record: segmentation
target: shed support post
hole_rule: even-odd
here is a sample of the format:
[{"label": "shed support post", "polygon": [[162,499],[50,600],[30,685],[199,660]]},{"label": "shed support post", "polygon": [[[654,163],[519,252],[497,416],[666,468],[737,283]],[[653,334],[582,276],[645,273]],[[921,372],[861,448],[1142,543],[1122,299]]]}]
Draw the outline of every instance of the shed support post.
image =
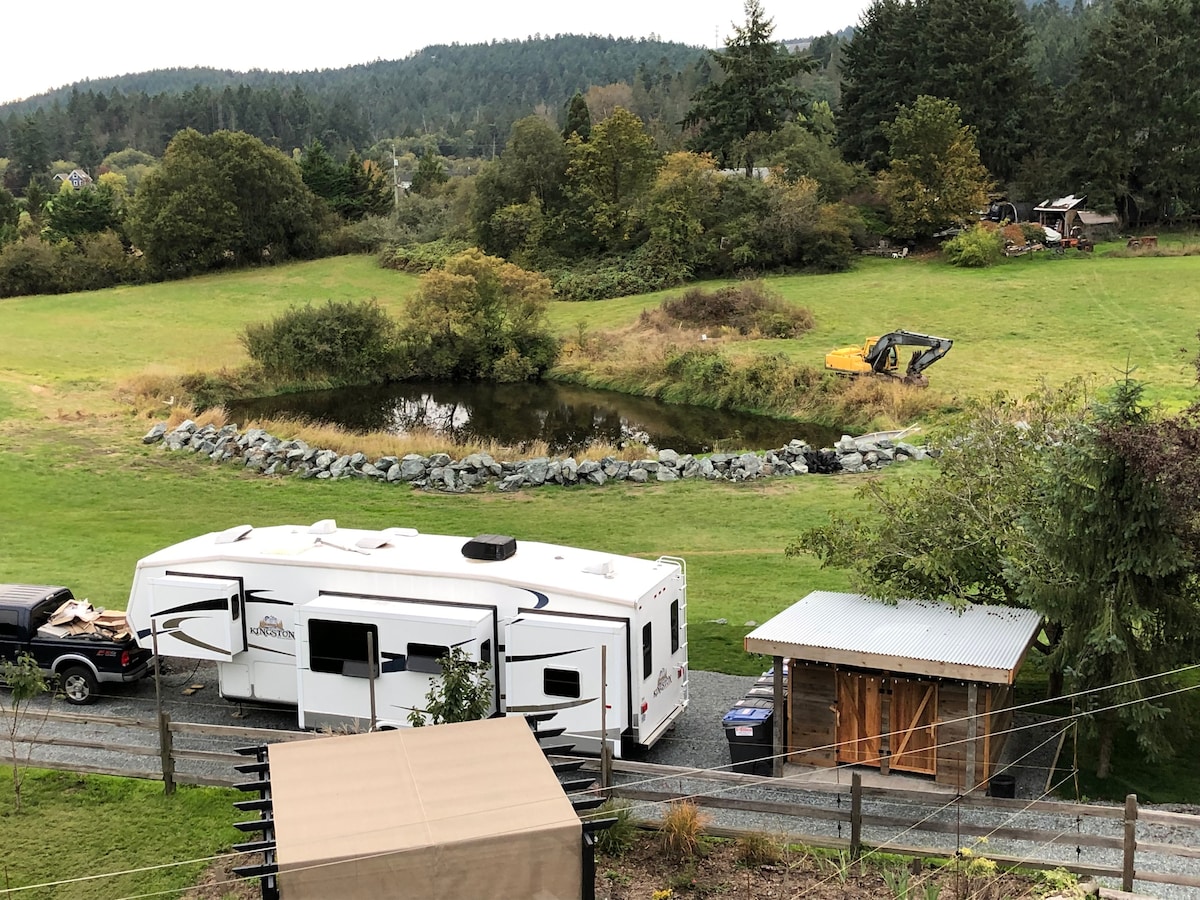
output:
[{"label": "shed support post", "polygon": [[773,659],[773,706],[774,716],[772,773],[774,777],[782,777],[784,773],[785,756],[788,744],[787,719],[787,693],[784,686],[784,672],[785,658],[776,655]]},{"label": "shed support post", "polygon": [[1132,892],[1135,872],[1136,834],[1136,824],[1138,816],[1137,794],[1130,794],[1126,796],[1124,816],[1124,848],[1122,879],[1122,890],[1126,892]]},{"label": "shed support post", "polygon": [[965,769],[965,782],[968,794],[980,786],[977,781],[978,695],[978,685],[972,681],[967,688],[967,735]]},{"label": "shed support post", "polygon": [[862,803],[862,786],[861,773],[852,773],[851,798],[851,821],[850,858],[857,861],[861,855]]}]

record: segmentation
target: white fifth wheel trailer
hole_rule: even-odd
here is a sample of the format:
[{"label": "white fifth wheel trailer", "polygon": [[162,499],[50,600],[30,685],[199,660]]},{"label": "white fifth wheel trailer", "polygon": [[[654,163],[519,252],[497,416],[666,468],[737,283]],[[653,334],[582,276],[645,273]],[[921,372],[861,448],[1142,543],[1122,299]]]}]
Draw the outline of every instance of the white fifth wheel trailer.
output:
[{"label": "white fifth wheel trailer", "polygon": [[654,561],[488,535],[474,538],[421,534],[412,529],[353,530],[327,519],[312,526],[237,527],[193,538],[151,554],[138,562],[126,615],[140,645],[170,657],[216,661],[223,698],[297,705],[300,727],[376,722],[376,727],[406,727],[411,709],[420,709],[450,647],[461,647],[471,659],[489,663],[495,714],[550,716],[544,728],[564,728],[580,749],[598,750],[603,732],[618,757],[624,746],[651,746],[683,712],[688,702],[685,569],[682,560],[665,556]]}]

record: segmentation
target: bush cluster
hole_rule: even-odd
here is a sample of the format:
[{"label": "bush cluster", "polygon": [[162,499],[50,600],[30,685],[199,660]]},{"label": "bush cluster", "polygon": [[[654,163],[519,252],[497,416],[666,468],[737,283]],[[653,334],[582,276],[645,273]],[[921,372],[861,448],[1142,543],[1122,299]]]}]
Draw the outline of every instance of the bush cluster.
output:
[{"label": "bush cluster", "polygon": [[950,263],[955,266],[980,268],[991,266],[1002,257],[1004,248],[1004,237],[1002,232],[988,228],[980,223],[943,244],[943,252]]},{"label": "bush cluster", "polygon": [[559,300],[574,301],[601,300],[652,292],[676,286],[690,280],[693,274],[690,268],[669,258],[661,258],[660,254],[638,253],[628,258],[562,271],[552,278],[554,294]]},{"label": "bush cluster", "polygon": [[323,305],[295,307],[270,322],[249,325],[242,333],[241,341],[253,361],[259,365],[267,377],[282,380],[323,380],[360,384],[386,381],[394,360],[395,324],[375,300],[342,302],[330,300]]},{"label": "bush cluster", "polygon": [[146,279],[145,268],[141,258],[128,252],[115,232],[107,231],[55,243],[45,242],[34,236],[0,246],[0,297],[40,294],[51,294],[100,289],[123,283],[137,283]]},{"label": "bush cluster", "polygon": [[816,323],[809,309],[790,305],[776,292],[769,290],[762,281],[757,280],[710,290],[697,287],[687,290],[682,296],[665,300],[661,307],[663,313],[672,320],[688,326],[714,329],[722,327],[732,328],[742,335],[758,334],[770,338],[794,338],[812,329]]},{"label": "bush cluster", "polygon": [[378,261],[382,267],[416,274],[421,274],[443,267],[450,258],[469,249],[466,243],[450,239],[441,239],[430,242],[411,244],[401,246],[387,245],[379,252]]}]

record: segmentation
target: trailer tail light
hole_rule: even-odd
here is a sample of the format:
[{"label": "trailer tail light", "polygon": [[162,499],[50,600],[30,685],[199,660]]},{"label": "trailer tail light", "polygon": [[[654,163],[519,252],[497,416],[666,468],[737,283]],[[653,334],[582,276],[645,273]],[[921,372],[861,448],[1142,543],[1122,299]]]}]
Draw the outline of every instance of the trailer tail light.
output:
[{"label": "trailer tail light", "polygon": [[643,700],[641,704],[641,712],[644,716],[648,711],[648,701]]},{"label": "trailer tail light", "polygon": [[128,666],[130,662],[130,654],[128,650],[123,650],[120,659],[120,665],[123,669]]},{"label": "trailer tail light", "polygon": [[685,667],[681,665],[677,669],[677,677],[681,680],[684,678]]}]

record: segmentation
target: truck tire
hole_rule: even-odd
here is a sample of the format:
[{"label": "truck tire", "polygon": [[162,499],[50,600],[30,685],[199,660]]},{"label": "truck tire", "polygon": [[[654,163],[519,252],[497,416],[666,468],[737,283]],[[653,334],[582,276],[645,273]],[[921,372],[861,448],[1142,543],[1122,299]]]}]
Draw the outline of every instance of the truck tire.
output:
[{"label": "truck tire", "polygon": [[80,665],[69,665],[59,671],[60,689],[67,702],[76,705],[87,705],[95,702],[98,694],[98,683],[96,677],[87,667]]}]

